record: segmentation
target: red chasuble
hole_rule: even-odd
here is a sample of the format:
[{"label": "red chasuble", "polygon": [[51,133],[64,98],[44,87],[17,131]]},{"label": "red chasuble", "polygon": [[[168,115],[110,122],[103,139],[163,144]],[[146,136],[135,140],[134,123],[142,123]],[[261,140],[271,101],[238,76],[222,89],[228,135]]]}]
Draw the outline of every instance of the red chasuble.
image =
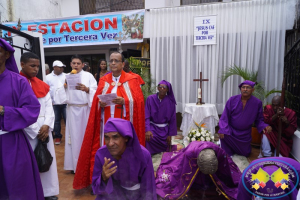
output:
[{"label": "red chasuble", "polygon": [[20,75],[21,75],[27,78],[27,79],[33,90],[33,91],[37,98],[42,98],[46,96],[50,89],[50,86],[36,77],[31,78],[27,77],[21,70]]},{"label": "red chasuble", "polygon": [[[297,128],[297,120],[296,113],[292,110],[288,108],[284,108],[284,114],[287,118],[287,119],[290,123],[288,127],[287,126],[286,128],[284,123],[282,123],[283,130],[282,128],[282,136],[280,146],[280,154],[285,157],[289,157],[289,154],[292,148],[293,142],[292,136],[293,136]],[[278,119],[273,122],[272,121],[272,117],[275,113],[271,105],[267,105],[264,109],[264,121],[272,127],[272,132],[268,134],[265,134],[273,147],[276,148],[277,144],[278,126]]]},{"label": "red chasuble", "polygon": [[144,85],[145,83],[139,74],[134,73],[134,72],[131,71],[129,72],[128,73],[137,77],[140,84],[140,85]]},{"label": "red chasuble", "polygon": [[[110,73],[101,78],[99,81],[98,87],[95,95],[93,101],[87,126],[79,157],[76,172],[74,179],[73,186],[74,189],[81,189],[86,187],[90,185],[92,181],[92,176],[93,172],[95,155],[97,151],[100,147],[100,128],[101,117],[101,111],[103,108],[99,107],[99,102],[98,95],[107,94],[111,93],[113,87],[112,73]],[[121,76],[119,81],[120,85],[117,90],[117,96],[121,96],[125,99],[126,117],[124,117],[122,109],[123,105],[115,105],[115,118],[121,118],[132,122],[138,137],[139,141],[141,145],[145,146],[145,114],[144,99],[140,84],[136,76],[127,73],[122,70]],[[111,116],[110,107],[104,107],[104,119],[105,123]]]}]

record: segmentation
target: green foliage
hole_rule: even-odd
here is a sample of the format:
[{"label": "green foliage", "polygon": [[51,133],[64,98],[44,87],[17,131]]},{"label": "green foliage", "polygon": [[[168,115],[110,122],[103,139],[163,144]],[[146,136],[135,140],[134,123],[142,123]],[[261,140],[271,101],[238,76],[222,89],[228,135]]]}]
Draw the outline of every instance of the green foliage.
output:
[{"label": "green foliage", "polygon": [[257,82],[258,71],[256,72],[251,72],[246,69],[239,67],[235,65],[234,66],[226,69],[222,74],[221,81],[223,87],[223,85],[226,79],[233,75],[237,75],[241,77],[245,80],[249,80],[255,82]]},{"label": "green foliage", "polygon": [[143,80],[144,80],[145,83],[146,84],[141,87],[144,97],[144,98],[145,103],[148,96],[153,94],[156,93],[156,80],[151,77],[150,68],[144,67],[143,66],[139,60],[131,57],[128,59],[127,59],[129,63],[131,71],[140,75]]},{"label": "green foliage", "polygon": [[255,88],[254,93],[253,91],[253,96],[257,97],[259,99],[263,102],[266,100],[269,95],[276,93],[281,93],[281,90],[273,89],[269,91],[266,91],[264,86],[264,82],[259,82],[257,76],[258,78],[258,71],[252,72],[244,68],[239,67],[235,65],[233,66],[228,68],[222,73],[221,80],[222,87],[224,83],[230,76],[236,75],[241,77],[245,80],[249,80],[257,83],[254,88]]}]

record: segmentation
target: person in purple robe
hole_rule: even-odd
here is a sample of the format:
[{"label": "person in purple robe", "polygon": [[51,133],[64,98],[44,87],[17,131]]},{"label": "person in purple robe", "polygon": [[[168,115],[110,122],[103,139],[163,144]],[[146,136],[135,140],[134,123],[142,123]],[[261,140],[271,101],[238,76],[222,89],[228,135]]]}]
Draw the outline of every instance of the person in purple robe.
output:
[{"label": "person in purple robe", "polygon": [[[177,135],[176,109],[176,101],[173,93],[172,86],[168,81],[162,80],[158,85],[157,90],[158,88],[158,93],[149,96],[146,101],[145,111],[146,145],[147,150],[152,154],[154,154],[162,152],[169,151],[171,143],[171,136]],[[177,150],[173,146],[171,150]]]},{"label": "person in purple robe", "polygon": [[206,191],[210,189],[217,190],[221,196],[218,199],[228,198],[226,199],[236,199],[238,184],[241,176],[241,172],[231,158],[226,155],[225,151],[218,146],[211,142],[193,141],[187,147],[178,151],[164,153],[160,165],[157,170],[156,175],[156,191],[159,196],[164,199],[180,199],[187,196],[188,199],[192,199],[189,192],[190,189]]},{"label": "person in purple robe", "polygon": [[105,145],[98,150],[95,156],[95,161],[92,179],[92,185],[93,191],[97,196],[97,200],[119,199],[128,200],[156,200],[157,198],[155,187],[154,171],[150,153],[140,144],[132,123],[126,120],[117,118],[109,118],[104,127],[104,135]]},{"label": "person in purple robe", "polygon": [[29,84],[25,77],[20,76],[18,70],[14,57],[14,49],[4,40],[0,38],[0,89],[1,93],[0,98],[0,199],[11,199],[18,200],[22,199],[39,200],[44,199],[43,191],[36,160],[29,142],[26,135],[22,130],[37,121],[40,109],[40,105]]},{"label": "person in purple robe", "polygon": [[[262,200],[265,195],[275,195],[276,200],[293,200],[300,199],[297,196],[299,187],[296,186],[296,172],[300,177],[300,163],[294,159],[283,157],[266,157],[268,158],[263,158],[252,161],[255,162],[255,165],[251,165],[251,175],[247,176],[242,176],[239,183],[237,198],[239,200],[246,200],[259,199]],[[265,183],[260,180],[261,176],[256,176],[259,178],[252,181],[253,175],[256,175],[260,169],[264,170],[263,173],[267,173],[269,180]],[[277,176],[282,180],[275,183],[272,181],[275,180],[273,176],[277,170]],[[290,180],[281,179],[281,177],[288,177]],[[282,170],[283,176],[280,176],[279,171],[281,173]],[[274,162],[275,164],[270,164],[270,161]],[[291,172],[293,172],[294,177],[291,176]],[[260,194],[258,199],[257,196],[257,195],[252,194]],[[246,167],[245,172],[246,174],[248,171]],[[268,199],[272,199],[272,196],[269,196]],[[288,193],[291,192],[289,195],[284,195]],[[291,169],[290,165],[291,166],[295,169]],[[251,191],[250,193],[247,189]],[[243,178],[244,180],[244,185],[243,182]],[[289,174],[288,176],[285,174]],[[256,184],[258,185],[256,188]]]},{"label": "person in purple robe", "polygon": [[230,156],[236,154],[248,157],[251,153],[251,147],[250,143],[252,139],[251,135],[252,125],[254,122],[259,133],[263,131],[269,132],[273,129],[268,124],[264,123],[263,111],[262,102],[258,99],[252,95],[254,89],[255,83],[251,81],[247,80],[238,85],[242,94],[230,97],[226,104],[225,108],[223,112],[219,121],[219,129],[218,133],[221,140],[221,148]]}]

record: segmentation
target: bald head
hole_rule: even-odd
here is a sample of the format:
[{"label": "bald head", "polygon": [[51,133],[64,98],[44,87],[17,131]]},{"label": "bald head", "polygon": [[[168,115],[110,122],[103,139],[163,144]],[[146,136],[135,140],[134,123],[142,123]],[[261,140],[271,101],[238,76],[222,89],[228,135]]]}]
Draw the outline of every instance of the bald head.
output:
[{"label": "bald head", "polygon": [[277,95],[279,96],[274,96],[272,99],[272,107],[275,113],[277,113],[277,109],[279,108],[281,101],[281,96]]},{"label": "bald head", "polygon": [[203,149],[199,154],[197,159],[197,163],[200,171],[204,174],[214,174],[218,169],[218,160],[216,156],[215,151],[212,149]]},{"label": "bald head", "polygon": [[116,52],[112,52],[111,55],[114,54],[115,54],[119,55],[121,59],[120,59],[123,63],[125,59],[122,53],[115,51]]},{"label": "bald head", "polygon": [[282,96],[276,95],[278,96],[274,96],[272,100],[272,102],[278,102],[280,105],[281,97]]}]

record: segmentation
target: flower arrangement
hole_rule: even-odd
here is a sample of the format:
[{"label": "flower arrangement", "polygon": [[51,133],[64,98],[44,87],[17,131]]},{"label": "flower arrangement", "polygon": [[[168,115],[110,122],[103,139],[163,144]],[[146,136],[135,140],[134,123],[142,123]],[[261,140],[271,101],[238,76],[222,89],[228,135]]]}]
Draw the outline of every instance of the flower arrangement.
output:
[{"label": "flower arrangement", "polygon": [[195,122],[197,129],[193,129],[188,133],[187,137],[189,142],[198,141],[203,141],[214,142],[214,136],[211,135],[211,132],[205,129],[206,127],[204,123],[200,125],[199,124]]}]

